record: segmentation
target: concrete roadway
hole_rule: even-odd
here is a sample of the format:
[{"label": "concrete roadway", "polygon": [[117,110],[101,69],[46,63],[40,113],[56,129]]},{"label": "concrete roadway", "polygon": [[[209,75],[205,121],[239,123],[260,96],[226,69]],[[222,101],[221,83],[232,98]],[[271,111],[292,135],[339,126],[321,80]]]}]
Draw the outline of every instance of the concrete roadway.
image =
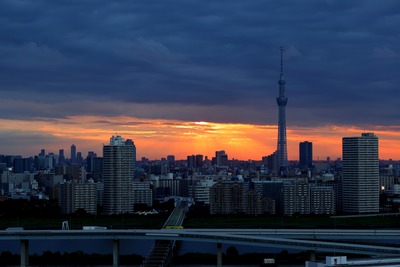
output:
[{"label": "concrete roadway", "polygon": [[[267,247],[275,247],[287,249],[312,250],[317,251],[334,252],[357,253],[367,255],[387,255],[400,254],[400,248],[390,244],[396,240],[400,240],[400,230],[355,230],[313,229],[309,230],[303,229],[172,229],[150,230],[116,230],[111,230],[8,230],[0,231],[0,240],[35,240],[58,239],[108,239],[112,240],[133,239],[181,240],[186,241],[239,244]],[[386,243],[385,245],[367,244],[356,244],[360,242],[371,242],[374,240],[380,243]]]}]

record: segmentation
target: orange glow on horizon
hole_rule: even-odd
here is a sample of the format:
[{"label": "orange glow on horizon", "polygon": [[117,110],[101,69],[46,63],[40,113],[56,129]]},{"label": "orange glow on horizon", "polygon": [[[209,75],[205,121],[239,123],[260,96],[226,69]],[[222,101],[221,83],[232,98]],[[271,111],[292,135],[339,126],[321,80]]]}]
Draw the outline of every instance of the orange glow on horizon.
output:
[{"label": "orange glow on horizon", "polygon": [[[69,153],[69,147],[74,143],[85,157],[88,151],[95,151],[100,157],[102,152],[102,144],[107,144],[111,135],[120,135],[124,138],[133,140],[137,148],[137,158],[146,157],[152,159],[159,159],[168,155],[175,155],[176,159],[185,159],[189,155],[201,154],[210,158],[214,156],[216,150],[225,150],[230,159],[252,160],[260,160],[264,156],[271,154],[276,150],[277,134],[277,125],[261,125],[230,123],[217,123],[201,121],[195,122],[186,122],[171,120],[142,119],[123,116],[115,117],[76,116],[62,119],[27,121],[17,120],[0,120],[3,127],[0,133],[15,136],[16,140],[20,137],[21,143],[29,143],[29,139],[41,140],[33,142],[28,145],[2,144],[2,154],[20,154],[24,156],[36,155],[43,147],[48,152],[58,153],[58,149],[63,148],[67,157]],[[349,136],[360,136],[365,130],[360,128],[333,125],[320,127],[287,127],[288,154],[290,160],[298,160],[298,153],[299,142],[306,141],[313,142],[313,150],[314,160],[325,160],[327,156],[333,160],[341,156],[341,147],[342,137]],[[368,132],[373,132],[379,137],[380,159],[400,159],[400,127],[389,127],[371,126]]]}]

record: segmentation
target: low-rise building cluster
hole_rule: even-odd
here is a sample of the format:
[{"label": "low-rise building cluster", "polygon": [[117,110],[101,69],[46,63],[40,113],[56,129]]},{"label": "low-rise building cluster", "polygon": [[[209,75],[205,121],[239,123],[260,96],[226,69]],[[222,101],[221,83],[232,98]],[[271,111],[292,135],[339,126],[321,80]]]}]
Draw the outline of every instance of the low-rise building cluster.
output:
[{"label": "low-rise building cluster", "polygon": [[[132,213],[140,209],[152,209],[155,202],[162,202],[175,196],[180,197],[191,198],[195,204],[208,208],[210,214],[243,214],[257,216],[269,214],[288,216],[313,214],[317,215],[322,214],[331,215],[346,212],[342,207],[349,207],[343,204],[343,179],[343,159],[310,162],[309,157],[301,157],[301,162],[291,161],[288,173],[279,176],[274,167],[273,154],[258,161],[244,161],[229,159],[224,150],[219,151],[210,159],[201,155],[189,155],[186,160],[176,160],[172,154],[160,160],[150,160],[146,158],[136,161],[136,149],[132,140],[125,140],[118,136],[113,136],[109,145],[103,145],[103,157],[99,157],[93,152],[89,152],[86,158],[82,159],[81,153],[77,152],[75,146],[71,146],[71,158],[66,158],[62,149],[59,154],[50,153],[46,154],[44,148],[37,156],[26,158],[20,156],[0,155],[1,199],[56,199],[61,212],[65,214],[74,213],[79,211],[94,214],[111,214]],[[367,188],[373,196],[376,192],[379,197],[378,211],[398,211],[400,200],[399,161],[379,161],[379,187]],[[357,188],[347,186],[345,193],[353,190],[354,200],[359,193]],[[299,147],[309,156],[311,143]],[[348,174],[357,175],[356,169],[345,169]],[[376,212],[375,206],[370,210],[366,209],[358,212]]]}]

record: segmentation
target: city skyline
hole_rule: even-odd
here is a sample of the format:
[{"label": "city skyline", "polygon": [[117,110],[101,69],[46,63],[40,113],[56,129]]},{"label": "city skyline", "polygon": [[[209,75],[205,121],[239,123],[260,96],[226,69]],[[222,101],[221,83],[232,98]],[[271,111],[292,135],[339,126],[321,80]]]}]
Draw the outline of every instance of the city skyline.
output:
[{"label": "city skyline", "polygon": [[238,1],[204,3],[204,1],[132,2],[60,3],[46,0],[41,2],[7,1],[0,3],[2,17],[0,49],[0,92],[1,96],[0,119],[0,154],[35,155],[42,148],[55,153],[62,147],[66,152],[72,143],[85,155],[88,150],[101,154],[101,144],[106,143],[109,137],[117,133],[134,140],[138,150],[138,157],[160,158],[172,153],[182,159],[191,154],[213,155],[215,151],[226,150],[230,158],[257,160],[276,151],[277,111],[275,99],[279,72],[279,46],[285,47],[285,75],[289,77],[286,86],[290,104],[287,108],[287,144],[289,160],[298,160],[298,142],[309,141],[314,144],[314,159],[334,158],[341,157],[341,137],[356,136],[363,132],[374,132],[379,138],[379,159],[400,159],[399,93],[397,89],[400,82],[398,75],[400,53],[397,27],[399,21],[400,4],[396,1],[377,2],[373,0],[344,2],[332,0],[300,2],[289,0],[284,3],[259,1],[246,2]]},{"label": "city skyline", "polygon": [[[172,150],[168,151],[168,141],[166,141],[165,150],[154,148],[158,151],[151,156],[139,151],[137,153],[137,160],[139,160],[143,157],[153,160],[158,160],[163,158],[167,158],[168,155],[173,155],[178,160],[186,160],[187,156],[196,155],[200,155],[207,156],[210,160],[218,150],[214,150],[213,147],[219,147],[217,146],[206,145],[207,149],[200,150],[198,149],[193,152],[184,148],[181,153],[170,153]],[[66,147],[60,147],[56,145],[52,148],[51,146],[45,146],[31,153],[17,153],[13,152],[9,153],[0,153],[4,155],[20,155],[24,157],[36,156],[44,150],[46,154],[51,153],[58,155],[60,150],[66,151],[71,145],[64,142]],[[82,157],[86,157],[89,152],[93,152],[97,154],[97,156],[102,156],[102,152],[103,146],[107,144],[107,140],[105,142],[97,143],[96,149],[86,146],[76,147],[76,151],[81,153]],[[324,156],[316,155],[313,151],[313,161],[325,161],[329,156],[330,160],[335,160],[338,158],[342,158],[342,147],[337,148],[333,142],[331,148],[338,149],[340,150],[340,155],[328,155]],[[304,142],[313,143],[308,140],[300,140],[299,142],[295,141],[291,142],[293,145],[292,149],[293,153],[297,153],[290,161],[300,161],[299,152],[299,145]],[[236,156],[234,146],[232,146],[225,149],[228,155],[229,153],[229,159],[248,160],[261,160],[261,158],[241,158]],[[259,126],[257,134],[262,135],[266,131],[272,135],[276,135],[277,129],[272,127],[267,129],[263,126]],[[366,133],[362,132],[354,129],[346,132],[350,132],[349,136],[355,136]],[[390,143],[380,140],[379,141],[379,155],[381,155],[381,143],[383,143],[389,147]],[[202,122],[192,124],[203,126],[207,125],[207,127],[213,127],[208,125],[210,123]],[[399,160],[396,158],[390,157],[384,158],[380,156],[379,160]],[[63,156],[68,159],[71,159],[70,152],[64,153]],[[272,141],[271,143],[271,147],[276,146]],[[201,147],[205,144],[196,144]],[[252,126],[248,126],[250,129],[255,128]],[[139,143],[136,147],[141,147]],[[202,153],[201,151],[207,151],[206,153]],[[128,135],[128,139],[132,139]],[[341,143],[342,139],[338,141]],[[345,137],[344,135],[339,138]],[[133,141],[137,144],[136,140]],[[109,139],[109,136],[105,138]],[[254,145],[260,145],[259,143]]]}]

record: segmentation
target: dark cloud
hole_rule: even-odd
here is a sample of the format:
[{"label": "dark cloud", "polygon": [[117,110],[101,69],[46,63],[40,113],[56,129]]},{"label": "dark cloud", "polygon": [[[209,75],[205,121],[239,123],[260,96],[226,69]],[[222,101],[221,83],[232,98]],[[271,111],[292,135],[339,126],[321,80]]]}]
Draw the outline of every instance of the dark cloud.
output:
[{"label": "dark cloud", "polygon": [[[42,149],[46,147],[53,146],[57,147],[61,143],[65,142],[65,138],[56,137],[50,134],[45,134],[42,132],[33,130],[29,132],[19,131],[6,131],[2,130],[4,131],[0,131],[0,145],[2,149],[2,154],[6,151],[11,152],[8,154],[26,154],[22,152],[28,147],[33,151],[39,152],[41,148]],[[58,152],[56,149],[51,152]]]},{"label": "dark cloud", "polygon": [[274,98],[278,95],[279,63],[279,46],[285,46],[285,73],[289,102],[287,108],[288,125],[352,124],[369,124],[398,125],[398,86],[400,79],[397,73],[400,58],[398,26],[400,22],[400,4],[396,1],[357,0],[353,1],[260,1],[214,1],[210,3],[196,0],[146,1],[49,1],[7,0],[0,2],[0,76],[1,117],[28,118],[36,117],[61,118],[76,115],[126,115],[155,118],[272,124],[277,121],[277,106]]},{"label": "dark cloud", "polygon": [[117,126],[124,125],[129,125],[133,126],[140,125],[145,125],[149,123],[145,122],[141,122],[131,121],[123,122],[123,124],[118,122],[115,122],[107,120],[98,120],[91,122],[95,124],[113,125]]}]

